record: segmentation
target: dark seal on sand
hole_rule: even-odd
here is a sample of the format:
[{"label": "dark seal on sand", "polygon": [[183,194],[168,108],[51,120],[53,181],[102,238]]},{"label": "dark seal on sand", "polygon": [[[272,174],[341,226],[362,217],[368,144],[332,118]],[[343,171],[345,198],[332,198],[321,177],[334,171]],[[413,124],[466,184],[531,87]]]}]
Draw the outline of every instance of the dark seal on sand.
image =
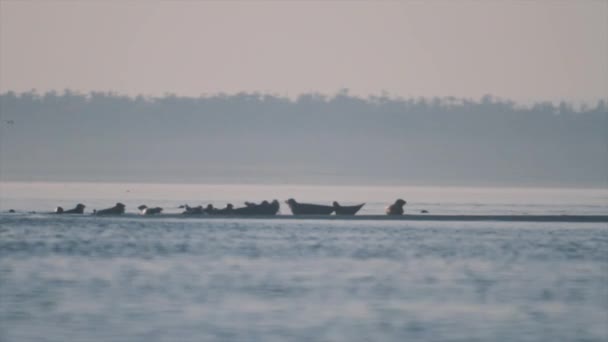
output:
[{"label": "dark seal on sand", "polygon": [[55,212],[58,214],[83,214],[86,206],[84,204],[78,203],[75,208],[68,210],[64,210],[61,206],[57,207]]},{"label": "dark seal on sand", "polygon": [[406,203],[407,202],[402,199],[397,199],[394,204],[391,205],[386,208],[386,214],[389,215],[403,215],[404,211],[403,207]]},{"label": "dark seal on sand", "polygon": [[117,215],[124,214],[125,210],[125,205],[119,202],[115,204],[115,206],[110,208],[99,210],[94,211],[95,216],[96,215]]},{"label": "dark seal on sand", "polygon": [[159,207],[150,208],[145,205],[141,205],[137,208],[139,209],[141,214],[144,215],[152,215],[159,214],[162,212],[163,208]]},{"label": "dark seal on sand", "polygon": [[355,215],[365,204],[366,203],[358,204],[360,205],[348,206],[342,206],[336,201],[333,202],[333,206],[336,215]]},{"label": "dark seal on sand", "polygon": [[217,209],[216,212],[219,215],[232,215],[234,210],[234,206],[230,203],[228,203],[225,208],[221,209]]},{"label": "dark seal on sand", "polygon": [[321,205],[317,204],[299,203],[294,199],[290,199],[286,201],[286,202],[294,215],[329,215],[335,210],[333,206]]},{"label": "dark seal on sand", "polygon": [[194,207],[190,207],[190,206],[186,204],[178,207],[178,208],[183,209],[185,209],[185,211],[181,214],[186,215],[202,215],[206,213],[203,211],[203,207],[199,205],[200,206]]},{"label": "dark seal on sand", "polygon": [[233,214],[241,216],[259,216],[268,215],[272,216],[277,214],[280,208],[280,203],[276,199],[271,202],[265,200],[259,204],[251,202],[245,202],[245,207],[236,208],[232,210]]}]

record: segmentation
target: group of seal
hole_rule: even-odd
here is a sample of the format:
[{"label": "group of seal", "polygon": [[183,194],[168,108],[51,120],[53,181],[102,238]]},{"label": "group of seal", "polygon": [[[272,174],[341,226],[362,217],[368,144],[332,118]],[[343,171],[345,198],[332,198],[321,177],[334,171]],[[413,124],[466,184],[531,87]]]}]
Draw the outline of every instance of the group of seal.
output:
[{"label": "group of seal", "polygon": [[[279,201],[276,199],[270,202],[264,201],[258,204],[250,202],[246,202],[244,207],[235,208],[231,203],[227,204],[225,208],[215,208],[211,203],[205,207],[200,205],[195,207],[191,207],[186,204],[179,206],[178,208],[184,209],[183,215],[193,215],[256,216],[265,215],[270,216],[275,215],[279,212],[280,206]],[[291,198],[284,202],[289,206],[294,215],[329,215],[333,213],[337,215],[355,215],[366,203],[350,206],[343,206],[335,201],[331,205],[327,205],[306,203],[299,203],[295,199]],[[124,214],[126,206],[118,201],[113,207],[105,209],[92,211],[94,215],[117,215]],[[406,201],[399,199],[385,209],[386,215],[403,215]],[[57,207],[55,214],[83,214],[86,206],[80,203],[74,208],[69,210],[65,210],[61,207]],[[142,215],[157,215],[162,213],[163,208],[159,207],[149,207],[141,204],[138,208]]]},{"label": "group of seal", "polygon": [[270,215],[276,215],[280,208],[278,200],[273,200],[271,203],[265,200],[259,204],[249,202],[245,202],[245,207],[235,208],[232,204],[228,203],[225,208],[220,209],[214,208],[212,204],[207,205],[204,209],[202,206],[192,207],[186,204],[178,207],[186,210],[181,214],[188,215],[234,215],[247,216]]},{"label": "group of seal", "polygon": [[[115,215],[124,214],[126,206],[121,203],[116,203],[113,207],[105,209],[99,210],[93,210],[93,215]],[[84,209],[87,207],[83,204],[79,203],[74,208],[69,210],[65,210],[59,205],[55,210],[55,214],[84,214]],[[141,205],[139,209],[141,210]],[[157,208],[161,210],[163,209]]]}]

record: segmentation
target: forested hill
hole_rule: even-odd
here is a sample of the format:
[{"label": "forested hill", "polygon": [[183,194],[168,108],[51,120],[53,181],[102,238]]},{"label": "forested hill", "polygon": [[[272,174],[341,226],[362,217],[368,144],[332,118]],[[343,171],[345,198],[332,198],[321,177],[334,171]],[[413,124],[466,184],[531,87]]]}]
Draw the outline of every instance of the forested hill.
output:
[{"label": "forested hill", "polygon": [[335,95],[306,94],[294,99],[264,94],[209,95],[196,98],[168,95],[160,98],[130,97],[98,92],[82,94],[67,91],[63,93],[5,93],[0,96],[0,180],[144,181],[149,182],[222,182],[384,184],[523,185],[552,186],[557,185],[606,186],[608,176],[608,108],[606,101],[574,110],[567,102],[557,105],[547,102],[524,106],[487,96],[477,100],[449,98],[401,99],[385,96],[358,98],[343,91]]}]

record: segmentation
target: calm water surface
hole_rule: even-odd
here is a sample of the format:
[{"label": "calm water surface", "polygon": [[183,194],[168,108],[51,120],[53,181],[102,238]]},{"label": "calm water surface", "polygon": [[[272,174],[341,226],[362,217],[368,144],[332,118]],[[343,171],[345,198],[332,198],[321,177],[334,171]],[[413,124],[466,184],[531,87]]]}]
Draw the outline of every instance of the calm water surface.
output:
[{"label": "calm water surface", "polygon": [[[0,341],[441,341],[608,341],[608,228],[606,224],[536,223],[249,220],[229,219],[208,220],[165,218],[150,220],[136,218],[63,217],[25,213],[0,214]],[[469,209],[495,214],[523,210],[583,213],[605,211],[605,192],[569,192],[529,195],[527,210],[523,190],[505,193],[495,190],[442,191],[418,189],[422,206],[453,212]],[[68,207],[83,198],[82,188],[51,194],[44,189],[58,190],[56,185],[39,186],[38,192],[28,193],[23,185],[2,185],[2,210],[10,206],[25,210],[44,211],[60,204]],[[126,193],[122,185],[92,193],[86,198],[95,205],[112,204],[121,193],[128,204],[143,201],[168,205],[184,200],[206,202],[199,193],[159,196],[155,188],[142,195],[136,186]],[[284,199],[284,189],[272,189],[239,196],[235,193],[206,191],[221,201]],[[404,189],[375,191],[367,189],[372,213],[382,208],[384,196],[391,198]],[[299,192],[301,198],[320,201],[336,199],[337,191],[320,191]],[[401,197],[417,203],[411,191]],[[362,190],[346,189],[351,195]]]}]

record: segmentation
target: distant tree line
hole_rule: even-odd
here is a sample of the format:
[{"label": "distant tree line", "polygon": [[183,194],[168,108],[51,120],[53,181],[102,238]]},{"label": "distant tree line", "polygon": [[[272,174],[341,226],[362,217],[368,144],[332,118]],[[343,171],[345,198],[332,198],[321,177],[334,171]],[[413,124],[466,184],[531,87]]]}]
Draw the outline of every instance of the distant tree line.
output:
[{"label": "distant tree line", "polygon": [[488,115],[501,111],[546,113],[555,114],[595,113],[604,114],[608,111],[608,101],[604,99],[599,100],[596,105],[582,104],[576,108],[573,104],[563,101],[558,104],[548,101],[538,102],[531,105],[519,105],[514,101],[497,97],[487,94],[477,100],[470,98],[457,98],[452,96],[427,98],[426,97],[410,98],[396,97],[384,92],[380,95],[370,95],[366,98],[349,95],[349,89],[343,89],[332,95],[317,93],[308,93],[299,95],[295,100],[285,96],[255,92],[242,92],[235,94],[220,93],[216,94],[203,94],[198,97],[188,97],[167,93],[161,97],[153,97],[140,95],[132,97],[114,92],[93,91],[89,93],[83,93],[65,89],[62,93],[51,91],[40,94],[34,89],[28,92],[18,93],[10,91],[0,94],[0,102],[3,110],[8,110],[12,106],[53,106],[69,104],[73,105],[116,106],[134,106],[168,104],[181,106],[185,109],[195,106],[230,105],[242,104],[261,106],[294,105],[298,106],[321,105],[391,107],[401,107],[402,110],[419,112],[430,111],[434,112],[459,110],[474,111],[482,110]]},{"label": "distant tree line", "polygon": [[477,100],[451,97],[417,98],[392,97],[386,94],[364,98],[350,95],[345,89],[333,95],[315,93],[303,94],[294,99],[277,95],[257,93],[219,94],[183,97],[168,93],[162,97],[126,96],[110,92],[79,93],[72,91],[39,93],[32,91],[18,94],[10,91],[0,95],[0,113],[3,121],[0,132],[0,178],[55,179],[64,177],[91,180],[135,179],[189,181],[225,181],[329,182],[346,181],[359,182],[485,184],[593,185],[606,184],[608,172],[608,103],[603,99],[596,104],[575,106],[567,102],[540,102],[525,106],[489,95]]}]

